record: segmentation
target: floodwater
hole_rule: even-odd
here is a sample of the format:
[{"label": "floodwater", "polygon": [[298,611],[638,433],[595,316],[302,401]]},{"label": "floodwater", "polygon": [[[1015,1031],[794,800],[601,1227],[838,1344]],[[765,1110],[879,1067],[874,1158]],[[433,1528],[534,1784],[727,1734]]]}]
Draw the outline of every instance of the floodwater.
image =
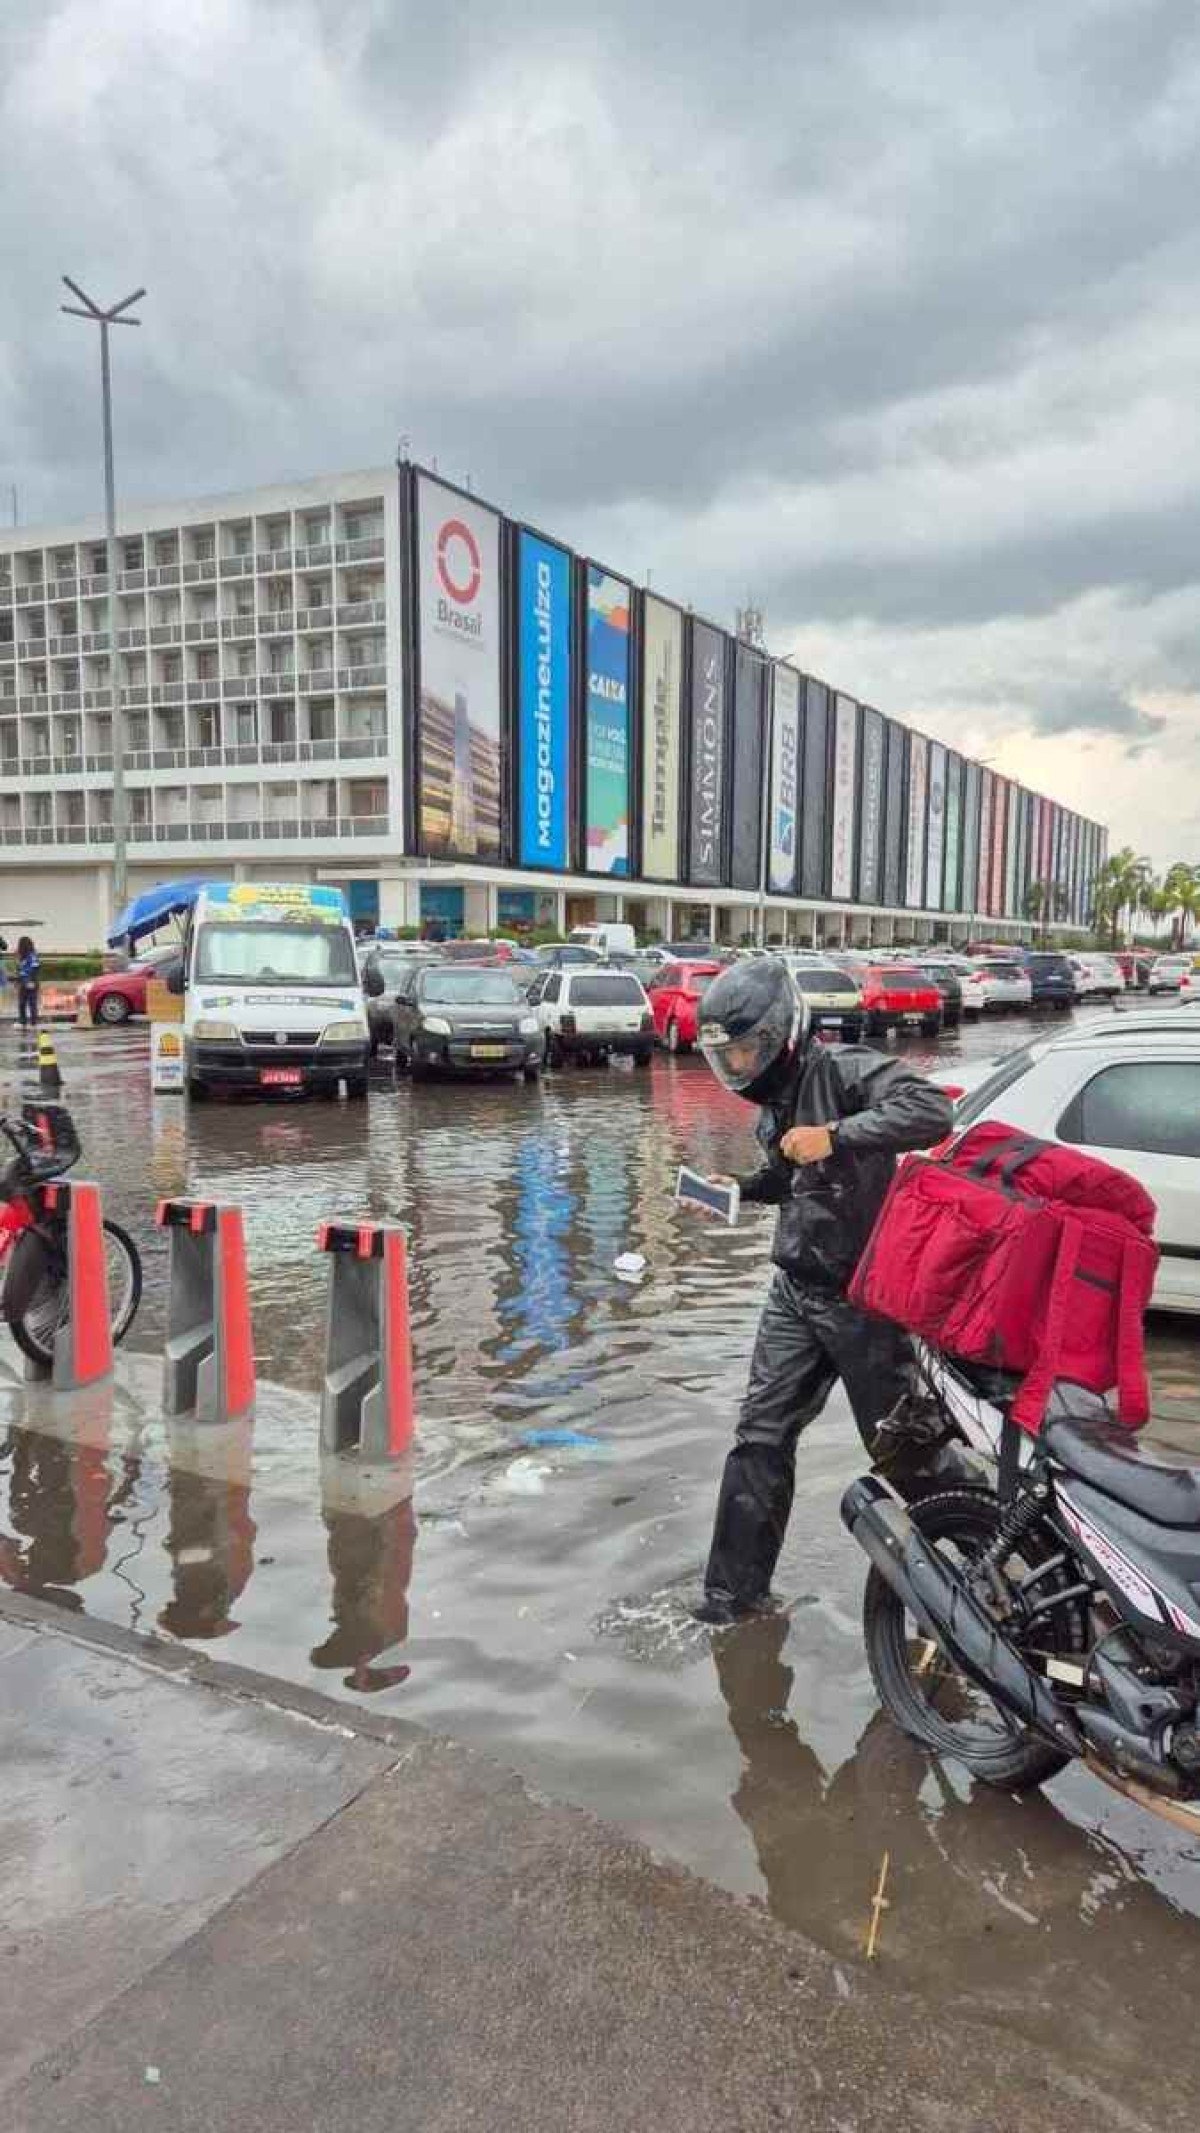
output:
[{"label": "floodwater", "polygon": [[[801,1444],[796,1508],[779,1578],[781,1614],[714,1639],[690,1620],[718,1477],[767,1276],[772,1218],[752,1211],[733,1232],[677,1212],[671,1195],[679,1162],[709,1171],[748,1166],[750,1115],[692,1059],[555,1075],[538,1086],[376,1085],[365,1105],[209,1104],[150,1097],[144,1032],[68,1032],[59,1045],[70,1103],[108,1210],[138,1234],[148,1287],[115,1404],[85,1404],[68,1419],[0,1374],[0,1578],[71,1608],[213,1649],[252,1667],[401,1713],[490,1749],[560,1795],[605,1813],[704,1873],[752,1897],[849,1960],[859,1955],[883,1852],[892,1862],[880,1960],[893,1981],[1041,2040],[1136,2112],[1130,2124],[1171,2125],[1197,2069],[1184,2010],[1199,1976],[1200,1849],[1077,1771],[1022,1801],[974,1789],[957,1768],[934,1765],[879,1716],[858,1633],[863,1562],[837,1518],[841,1490],[860,1465],[857,1436],[837,1395]],[[316,1421],[329,1272],[313,1241],[320,1220],[366,1213],[396,1217],[409,1231],[420,1447],[414,1477],[319,1456]],[[150,1217],[158,1195],[221,1197],[245,1210],[258,1373],[271,1384],[252,1428],[210,1431],[163,1423],[155,1411],[166,1253]],[[1159,1434],[1200,1454],[1200,1325],[1157,1323],[1151,1342]],[[939,1058],[1008,1049],[1024,1030],[1009,1022],[946,1041]],[[644,1279],[622,1282],[612,1262],[625,1251],[645,1256]]]}]

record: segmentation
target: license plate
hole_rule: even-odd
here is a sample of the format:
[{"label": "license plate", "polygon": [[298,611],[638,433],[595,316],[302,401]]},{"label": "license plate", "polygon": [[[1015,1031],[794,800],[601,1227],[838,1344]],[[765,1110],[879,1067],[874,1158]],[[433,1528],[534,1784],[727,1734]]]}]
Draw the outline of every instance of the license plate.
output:
[{"label": "license plate", "polygon": [[302,1084],[302,1069],[293,1067],[260,1069],[260,1084],[267,1086],[298,1086]]},{"label": "license plate", "polygon": [[910,1012],[905,1014],[903,1018],[906,1023],[912,1025],[919,1025],[922,1019],[921,1014],[914,1012]]},{"label": "license plate", "polygon": [[472,1044],[470,1048],[470,1056],[477,1059],[502,1060],[506,1055],[506,1047],[502,1045],[484,1044]]}]

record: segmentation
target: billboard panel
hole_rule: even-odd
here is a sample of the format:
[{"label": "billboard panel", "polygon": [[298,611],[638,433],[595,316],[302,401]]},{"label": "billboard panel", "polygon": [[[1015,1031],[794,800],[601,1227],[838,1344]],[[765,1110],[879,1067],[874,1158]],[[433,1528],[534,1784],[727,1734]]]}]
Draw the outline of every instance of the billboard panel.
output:
[{"label": "billboard panel", "polygon": [[679,830],[682,700],[682,614],[647,593],[642,609],[642,876],[647,879],[674,883],[680,879],[680,839]]},{"label": "billboard panel", "polygon": [[886,907],[893,909],[903,905],[907,842],[906,790],[908,751],[908,737],[906,729],[892,721],[886,721],[886,804],[884,812],[884,847],[882,901]]},{"label": "billboard panel", "polygon": [[774,892],[789,896],[795,893],[797,866],[798,786],[800,762],[800,676],[786,664],[772,664],[770,831],[768,887]]},{"label": "billboard panel", "polygon": [[865,904],[879,904],[882,893],[884,862],[884,838],[885,724],[880,712],[864,706],[860,714],[860,738],[861,770],[859,783],[861,796],[858,853],[858,900]]},{"label": "billboard panel", "polygon": [[695,620],[691,626],[691,737],[689,797],[689,881],[695,885],[718,886],[722,883],[725,828],[726,726],[726,635],[707,624]]},{"label": "billboard panel", "polygon": [[922,908],[924,901],[924,879],[926,852],[929,742],[923,736],[912,733],[909,742],[909,781],[908,828],[905,882],[905,902],[911,908]]},{"label": "billboard panel", "polygon": [[967,761],[964,766],[961,877],[959,908],[969,915],[975,913],[978,907],[978,863],[981,795],[981,770],[979,764]]},{"label": "billboard panel", "polygon": [[959,910],[959,889],[961,870],[962,782],[963,767],[961,758],[954,750],[947,754],[946,779],[943,891],[942,908],[946,911]]},{"label": "billboard panel", "polygon": [[761,877],[761,841],[760,826],[763,774],[763,728],[766,664],[759,654],[741,642],[736,646],[731,749],[732,757],[729,876],[731,886],[746,890],[759,888]]},{"label": "billboard panel", "polygon": [[1001,916],[1004,912],[1004,868],[1006,845],[1006,821],[1009,786],[1007,780],[997,774],[993,786],[992,843],[992,862],[988,909],[993,916]]},{"label": "billboard panel", "polygon": [[850,900],[855,894],[855,867],[858,736],[858,705],[853,698],[838,693],[835,698],[833,754],[831,832],[830,895]]},{"label": "billboard panel", "polygon": [[1005,865],[1005,911],[1009,917],[1017,916],[1018,897],[1017,890],[1021,811],[1023,796],[1018,786],[1010,784]]},{"label": "billboard panel", "polygon": [[584,823],[587,873],[624,876],[630,872],[631,755],[630,718],[631,587],[625,581],[590,563],[587,568]]},{"label": "billboard panel", "polygon": [[501,856],[500,817],[501,758],[500,519],[495,512],[422,473],[416,478],[417,564],[416,603],[419,672],[415,761],[415,815],[419,850],[426,855],[496,860]]},{"label": "billboard panel", "polygon": [[571,562],[567,552],[522,529],[518,537],[517,678],[517,772],[519,803],[517,851],[521,865],[562,870],[569,865],[571,674]]},{"label": "billboard panel", "polygon": [[805,685],[801,824],[800,893],[804,896],[821,897],[827,894],[826,831],[828,816],[828,763],[830,715],[829,692],[822,683],[809,679]]},{"label": "billboard panel", "polygon": [[946,797],[947,751],[942,744],[934,742],[929,746],[927,843],[925,900],[929,909],[940,910],[943,906],[943,887]]},{"label": "billboard panel", "polygon": [[980,784],[979,859],[977,874],[975,910],[984,915],[990,912],[990,895],[993,774],[984,768],[981,772]]}]

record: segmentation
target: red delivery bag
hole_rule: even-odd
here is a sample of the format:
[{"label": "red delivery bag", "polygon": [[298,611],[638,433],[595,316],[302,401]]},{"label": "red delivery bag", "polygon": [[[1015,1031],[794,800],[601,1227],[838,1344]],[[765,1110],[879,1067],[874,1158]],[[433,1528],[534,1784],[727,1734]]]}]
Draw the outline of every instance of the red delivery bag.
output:
[{"label": "red delivery bag", "polygon": [[1120,1420],[1135,1428],[1147,1421],[1149,1405],[1144,1359],[1143,1320],[1159,1259],[1152,1235],[1157,1208],[1139,1183],[1103,1161],[995,1121],[968,1129],[936,1158],[911,1157],[900,1166],[848,1289],[851,1302],[900,1324],[947,1354],[1014,1374],[1021,1379],[1011,1410],[1014,1419],[1034,1433],[1041,1425],[1054,1383],[1061,1378],[1103,1395],[1116,1387]]}]

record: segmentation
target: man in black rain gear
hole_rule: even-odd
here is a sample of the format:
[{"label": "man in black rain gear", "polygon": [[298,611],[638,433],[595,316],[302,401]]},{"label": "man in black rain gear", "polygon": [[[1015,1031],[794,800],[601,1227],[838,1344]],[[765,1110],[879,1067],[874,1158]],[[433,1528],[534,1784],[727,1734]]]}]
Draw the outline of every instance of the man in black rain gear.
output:
[{"label": "man in black rain gear", "polygon": [[[821,1411],[837,1379],[844,1383],[863,1443],[873,1456],[879,1423],[914,1395],[913,1353],[906,1334],[850,1305],[843,1294],[887,1193],[899,1152],[931,1147],[952,1129],[951,1101],[905,1063],[866,1047],[827,1048],[810,1042],[808,1008],[779,958],[745,959],[715,978],[703,1001],[699,1044],[721,1084],[762,1109],[756,1134],[765,1158],[759,1170],[738,1180],[743,1200],[778,1205],[774,1272],[759,1327],[735,1440],[725,1466],[699,1618],[721,1625],[765,1605],[793,1501],[796,1444],[801,1431]],[[943,1451],[938,1464],[947,1472],[955,1455]]]}]

